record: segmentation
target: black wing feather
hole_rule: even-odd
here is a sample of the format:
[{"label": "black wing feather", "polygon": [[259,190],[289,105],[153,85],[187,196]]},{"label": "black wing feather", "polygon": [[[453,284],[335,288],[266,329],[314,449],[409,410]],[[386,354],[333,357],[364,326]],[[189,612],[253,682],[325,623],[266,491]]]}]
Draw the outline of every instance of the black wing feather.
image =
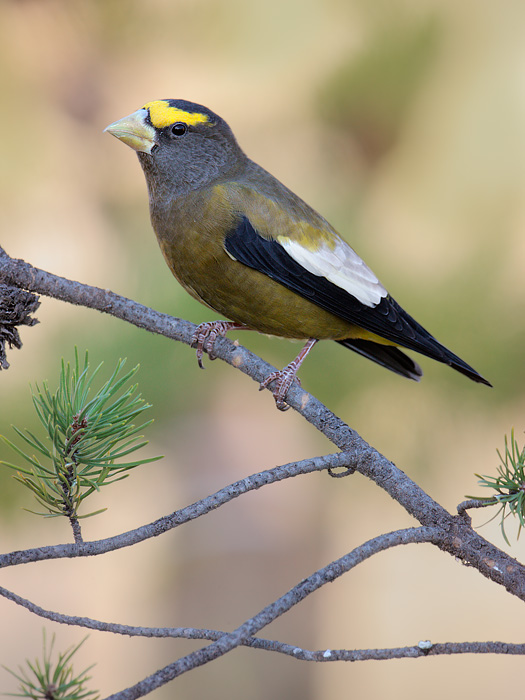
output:
[{"label": "black wing feather", "polygon": [[[262,273],[303,297],[311,300],[320,307],[349,322],[378,335],[385,339],[449,365],[475,381],[491,385],[471,367],[441,344],[406,312],[388,295],[375,307],[367,306],[344,290],[323,277],[309,272],[289,255],[279,242],[259,235],[246,216],[241,218],[240,224],[225,237],[225,249],[236,260]],[[343,341],[343,344],[387,367],[388,354],[375,352],[375,357],[371,356],[370,347],[377,344],[367,340],[366,348],[359,343]],[[408,367],[405,362],[404,376],[408,376]],[[403,373],[390,365],[389,369]],[[412,373],[418,373],[412,368]]]}]

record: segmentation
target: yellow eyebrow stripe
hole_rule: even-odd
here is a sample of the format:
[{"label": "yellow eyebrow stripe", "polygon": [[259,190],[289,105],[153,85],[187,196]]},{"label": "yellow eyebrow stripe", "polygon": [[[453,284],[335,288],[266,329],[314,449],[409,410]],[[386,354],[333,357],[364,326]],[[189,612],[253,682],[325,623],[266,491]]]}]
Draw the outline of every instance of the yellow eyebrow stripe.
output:
[{"label": "yellow eyebrow stripe", "polygon": [[143,108],[149,110],[150,119],[153,126],[160,129],[178,122],[183,122],[191,126],[209,122],[210,121],[208,115],[197,112],[189,112],[170,106],[167,101],[159,100],[161,101],[153,101],[145,104]]}]

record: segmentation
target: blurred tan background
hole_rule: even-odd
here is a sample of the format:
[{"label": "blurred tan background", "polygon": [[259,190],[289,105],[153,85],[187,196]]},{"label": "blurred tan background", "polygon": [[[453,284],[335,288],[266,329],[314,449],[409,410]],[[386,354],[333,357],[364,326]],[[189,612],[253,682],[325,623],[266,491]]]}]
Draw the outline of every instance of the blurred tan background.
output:
[{"label": "blurred tan background", "polygon": [[[54,273],[110,289],[168,313],[200,322],[211,316],[179,288],[164,265],[149,224],[145,183],[134,153],[101,132],[106,125],[155,98],[177,97],[203,103],[227,119],[246,151],[321,212],[347,237],[401,304],[441,340],[494,383],[490,391],[423,357],[424,380],[420,385],[403,380],[332,343],[318,345],[301,371],[302,383],[451,511],[466,494],[480,493],[474,473],[494,473],[504,434],[514,426],[521,443],[524,428],[525,176],[525,5],[511,0],[496,3],[446,0],[268,0],[264,3],[204,0],[97,1],[3,0],[0,4],[0,76],[2,85],[0,187],[1,245],[11,254]],[[94,560],[43,563],[2,572],[1,583],[46,608],[128,624],[233,628],[318,568],[375,535],[413,523],[399,507],[361,477],[338,480],[312,475],[261,490],[158,540]],[[119,356],[140,364],[140,391],[153,406],[147,453],[167,456],[96,497],[92,508],[108,506],[108,512],[83,524],[86,540],[111,535],[155,519],[256,471],[334,449],[292,412],[278,413],[269,394],[219,361],[199,372],[193,351],[94,312],[42,299],[38,327],[23,330],[24,349],[9,353],[11,368],[1,374],[0,432],[12,437],[11,424],[35,428],[28,383],[56,380],[61,356],[71,360],[75,344],[111,367]],[[262,633],[309,649],[399,646],[432,641],[495,640],[523,642],[525,615],[522,603],[430,546],[410,547],[381,555],[318,593]],[[472,656],[348,664],[305,664],[285,657],[242,649],[157,691],[157,698],[288,698],[292,699],[493,697],[524,665],[518,657]],[[133,640],[92,632],[79,657],[79,667],[94,663],[93,684],[105,696],[131,684],[197,646],[196,642]],[[71,540],[66,523],[40,520],[20,509],[35,507],[5,471],[0,471],[2,551]],[[0,599],[0,662],[13,667],[40,654],[42,621]],[[247,333],[238,339],[280,368],[292,358],[296,345]],[[45,624],[62,648],[84,637],[84,631]],[[482,534],[504,547],[496,523],[482,528]],[[15,681],[0,669],[0,689],[14,692]],[[509,551],[523,560],[521,540]],[[473,520],[480,526],[490,516],[476,513]],[[1,445],[0,458],[15,458]]]}]

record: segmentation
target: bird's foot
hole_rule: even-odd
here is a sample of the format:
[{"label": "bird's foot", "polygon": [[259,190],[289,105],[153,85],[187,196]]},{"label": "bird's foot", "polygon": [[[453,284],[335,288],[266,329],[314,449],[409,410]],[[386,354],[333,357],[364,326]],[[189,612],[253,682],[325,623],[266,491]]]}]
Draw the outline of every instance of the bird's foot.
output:
[{"label": "bird's foot", "polygon": [[196,329],[192,337],[192,346],[196,346],[196,354],[198,363],[200,368],[204,369],[202,361],[204,351],[208,354],[210,360],[216,359],[213,353],[214,344],[218,336],[224,337],[228,331],[235,329],[247,329],[247,326],[238,323],[226,321],[216,321],[212,322],[206,322],[199,325]]},{"label": "bird's foot", "polygon": [[288,410],[291,407],[285,403],[285,399],[292,384],[295,378],[300,385],[301,383],[296,374],[306,356],[317,341],[316,339],[309,339],[297,357],[282,370],[273,372],[260,384],[259,390],[267,388],[270,383],[275,382],[275,386],[272,392],[277,408],[282,411]]},{"label": "bird's foot", "polygon": [[261,391],[274,381],[276,386],[272,389],[272,394],[275,400],[277,408],[282,411],[288,410],[291,407],[285,403],[285,399],[292,384],[295,378],[300,383],[300,381],[296,374],[298,367],[295,366],[295,360],[282,370],[273,372],[260,384],[259,389]]}]

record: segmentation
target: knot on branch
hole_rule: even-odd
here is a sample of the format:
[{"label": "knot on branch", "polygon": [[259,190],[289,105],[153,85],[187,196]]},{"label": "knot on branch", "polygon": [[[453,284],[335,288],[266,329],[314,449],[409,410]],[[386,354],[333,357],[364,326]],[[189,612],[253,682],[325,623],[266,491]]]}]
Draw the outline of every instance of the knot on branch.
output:
[{"label": "knot on branch", "polygon": [[8,369],[9,364],[6,358],[6,344],[10,349],[14,348],[20,349],[22,345],[17,326],[25,325],[32,326],[39,322],[30,315],[37,310],[40,304],[38,296],[30,292],[0,283],[0,369]]}]

